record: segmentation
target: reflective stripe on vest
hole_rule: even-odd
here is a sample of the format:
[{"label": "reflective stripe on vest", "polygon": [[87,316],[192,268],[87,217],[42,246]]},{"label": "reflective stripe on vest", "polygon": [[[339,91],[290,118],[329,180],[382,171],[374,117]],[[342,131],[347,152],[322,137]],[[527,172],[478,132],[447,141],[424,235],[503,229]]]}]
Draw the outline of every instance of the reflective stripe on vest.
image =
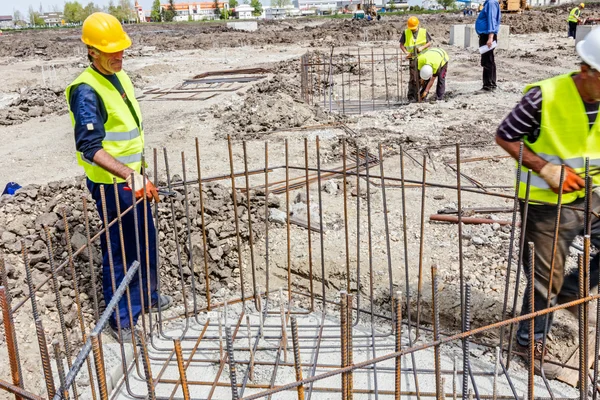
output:
[{"label": "reflective stripe on vest", "polygon": [[405,39],[404,46],[408,52],[413,52],[416,47],[424,46],[427,42],[427,36],[426,29],[420,27],[417,32],[417,37],[415,42],[412,30],[408,29],[405,30]]},{"label": "reflective stripe on vest", "polygon": [[571,11],[568,18],[568,22],[578,22],[578,19],[580,15],[580,9],[577,7],[576,7],[571,10]]},{"label": "reflective stripe on vest", "polygon": [[[102,101],[107,111],[107,120],[104,124],[105,136],[102,142],[103,149],[116,159],[137,172],[141,172],[142,158],[144,146],[144,135],[141,118],[141,111],[135,96],[133,85],[125,72],[121,71],[116,74],[139,119],[140,126],[138,126],[129,108],[116,88],[107,79],[90,67],[89,67],[66,88],[67,103],[70,109],[69,101],[72,88],[83,83],[91,86]],[[90,160],[85,159],[82,153],[77,152],[78,163],[83,167],[88,178],[95,183],[112,183],[114,178],[119,182],[124,182],[124,180],[110,173]],[[73,112],[69,109],[73,127],[75,123]]]},{"label": "reflective stripe on vest", "polygon": [[[585,169],[585,161],[587,157],[591,166],[600,166],[600,126],[597,121],[589,129],[589,122],[583,102],[572,78],[573,73],[562,75],[527,86],[525,92],[534,87],[539,87],[542,92],[542,104],[540,133],[536,141],[532,144],[525,138],[525,144],[540,157],[549,162],[559,165],[564,164],[581,174]],[[558,195],[552,191],[547,183],[537,174],[532,171],[530,194],[530,200],[556,204],[558,200]],[[585,190],[562,194],[562,203],[567,204],[585,196]],[[521,182],[519,188],[519,198],[525,198],[526,189],[527,167],[521,167]],[[600,185],[600,176],[593,176],[593,185]]]},{"label": "reflective stripe on vest", "polygon": [[448,55],[443,49],[435,48],[430,50],[418,56],[418,67],[419,71],[424,65],[430,65],[433,70],[433,74],[437,73],[440,67],[444,66],[449,60]]}]

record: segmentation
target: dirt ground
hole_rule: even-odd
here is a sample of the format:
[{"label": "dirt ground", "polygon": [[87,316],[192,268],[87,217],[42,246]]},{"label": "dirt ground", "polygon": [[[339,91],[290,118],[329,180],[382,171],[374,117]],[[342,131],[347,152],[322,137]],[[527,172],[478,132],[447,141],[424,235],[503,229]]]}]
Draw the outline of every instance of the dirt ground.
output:
[{"label": "dirt ground", "polygon": [[[456,184],[456,175],[445,163],[455,159],[454,143],[461,143],[463,158],[504,155],[494,142],[495,128],[520,98],[524,85],[578,68],[573,41],[566,38],[565,7],[510,15],[503,15],[503,23],[511,26],[510,49],[496,51],[499,91],[480,95],[481,69],[476,51],[447,46],[450,25],[474,22],[457,14],[422,16],[422,23],[432,34],[436,45],[445,49],[450,56],[445,102],[412,104],[357,116],[340,117],[303,103],[299,97],[299,57],[309,51],[342,53],[348,48],[395,48],[407,18],[394,17],[371,24],[346,20],[291,20],[259,23],[259,31],[251,33],[233,31],[220,24],[154,24],[127,27],[135,44],[126,56],[125,69],[131,75],[139,95],[144,121],[147,150],[167,148],[172,173],[181,173],[181,151],[186,151],[188,176],[196,176],[194,157],[194,138],[199,138],[204,177],[229,173],[227,133],[234,137],[234,161],[238,170],[243,167],[241,139],[247,140],[249,168],[264,167],[264,140],[269,142],[271,165],[284,165],[284,140],[289,143],[291,165],[304,165],[304,138],[308,138],[313,167],[315,139],[319,134],[323,169],[340,166],[340,140],[344,138],[376,153],[378,143],[383,143],[385,175],[399,176],[399,144],[417,161],[428,155],[427,181],[451,185]],[[77,29],[6,34],[0,37],[0,142],[0,190],[11,180],[23,185],[70,179],[83,174],[75,159],[73,135],[62,91],[87,65]],[[466,282],[473,286],[474,327],[500,321],[508,253],[509,229],[495,225],[464,226],[464,258]],[[442,318],[447,332],[457,328],[459,313],[457,225],[428,222],[425,218],[423,321],[430,321],[430,265],[439,266]],[[202,72],[263,66],[272,70],[265,79],[202,101],[156,101],[143,92],[153,88],[170,88]],[[330,289],[344,289],[345,274],[342,181],[338,178],[323,196],[326,280]],[[384,314],[389,308],[389,282],[381,188],[372,187],[373,274],[361,273],[360,286],[365,291],[372,276],[376,302]],[[388,188],[387,199],[394,290],[405,291],[401,196],[399,188]],[[407,189],[407,217],[410,281],[414,306],[419,265],[421,188]],[[514,168],[511,160],[499,157],[463,164],[463,172],[484,185],[509,187],[513,184]],[[566,314],[558,316],[549,348],[564,361],[576,343],[575,319]],[[307,287],[307,231],[292,227],[292,267],[297,287]],[[272,226],[270,248],[273,265],[283,284],[286,270],[286,227]],[[25,364],[25,382],[34,382],[31,390],[43,391],[38,368],[35,341],[27,338],[20,352]],[[427,188],[425,200],[425,217],[445,207],[456,207],[456,190]],[[512,200],[464,192],[463,207],[512,207]],[[367,211],[365,198],[360,201],[362,268],[368,268]],[[351,245],[356,249],[356,196],[348,199]],[[288,130],[302,126],[332,123],[341,119],[355,134],[336,128]],[[422,168],[409,158],[405,159],[407,179],[421,180]],[[18,314],[17,332],[31,328],[31,318]],[[19,270],[18,254],[2,248],[7,260]],[[586,7],[586,17],[600,12],[593,3]],[[320,250],[314,245],[314,264],[319,267]],[[266,118],[270,118],[268,126],[249,129]],[[9,377],[7,365],[0,365],[0,376]],[[510,219],[512,214],[494,214],[491,218]],[[318,198],[317,185],[312,186],[311,201]],[[356,265],[357,253],[352,249],[350,263]],[[259,261],[264,254],[264,246],[258,243]],[[511,196],[511,189],[494,189]],[[269,179],[283,178],[280,170]],[[252,185],[260,184],[260,178],[252,178]],[[315,271],[314,275],[319,281],[322,272]],[[379,175],[379,166],[369,172]],[[494,334],[479,339],[493,340]],[[516,283],[513,270],[511,285]],[[159,171],[165,163],[160,159]],[[265,268],[258,262],[259,272]]]}]

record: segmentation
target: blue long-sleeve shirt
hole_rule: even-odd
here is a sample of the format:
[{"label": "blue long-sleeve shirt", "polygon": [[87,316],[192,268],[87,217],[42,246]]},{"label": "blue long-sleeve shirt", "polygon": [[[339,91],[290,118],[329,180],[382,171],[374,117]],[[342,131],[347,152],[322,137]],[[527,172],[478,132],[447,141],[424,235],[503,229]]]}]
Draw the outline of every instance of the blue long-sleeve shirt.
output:
[{"label": "blue long-sleeve shirt", "polygon": [[486,0],[483,6],[483,8],[479,14],[475,24],[475,27],[477,34],[487,34],[492,33],[497,34],[499,30],[500,26],[501,16],[500,8],[498,0]]},{"label": "blue long-sleeve shirt", "polygon": [[[73,112],[75,123],[74,131],[76,147],[77,151],[81,152],[86,159],[91,161],[98,150],[103,149],[102,142],[105,137],[105,132],[104,125],[107,120],[108,116],[106,109],[101,99],[97,94],[92,87],[86,84],[81,84],[72,89],[69,101],[71,111]],[[123,95],[124,90],[116,75],[106,75],[102,74],[92,66],[92,67],[105,78]]]}]

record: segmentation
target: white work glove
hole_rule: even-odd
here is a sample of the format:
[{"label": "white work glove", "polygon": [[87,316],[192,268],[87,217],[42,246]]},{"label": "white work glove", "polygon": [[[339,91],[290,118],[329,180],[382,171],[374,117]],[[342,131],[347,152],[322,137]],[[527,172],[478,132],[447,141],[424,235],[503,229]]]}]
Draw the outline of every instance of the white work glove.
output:
[{"label": "white work glove", "polygon": [[[560,186],[561,169],[561,165],[548,163],[539,171],[539,176],[542,177],[555,193],[557,193]],[[565,173],[563,185],[563,193],[568,193],[585,188],[585,182],[571,167],[565,166]]]},{"label": "white work glove", "polygon": [[[157,203],[159,200],[159,198],[157,190],[153,183],[146,177],[138,173],[134,173],[126,178],[126,182],[130,189],[132,189],[132,183],[135,188],[135,197],[138,199],[145,195],[148,199],[152,200],[153,198]],[[146,184],[144,185],[144,179]]]}]

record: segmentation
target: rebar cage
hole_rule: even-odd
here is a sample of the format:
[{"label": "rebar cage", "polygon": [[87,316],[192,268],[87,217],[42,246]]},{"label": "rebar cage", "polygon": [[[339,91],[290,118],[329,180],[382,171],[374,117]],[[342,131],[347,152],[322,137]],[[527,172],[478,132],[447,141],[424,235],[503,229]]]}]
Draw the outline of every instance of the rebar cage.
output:
[{"label": "rebar cage", "polygon": [[310,104],[322,106],[326,110],[346,115],[355,114],[360,114],[371,111],[393,108],[408,103],[406,85],[408,84],[410,71],[407,58],[402,56],[398,48],[388,48],[382,46],[376,48],[372,47],[341,50],[334,54],[334,48],[328,53],[316,51],[307,53],[301,57],[301,93],[303,100]]},{"label": "rebar cage", "polygon": [[[97,301],[82,303],[75,266],[90,268],[94,286],[98,267],[91,250],[108,230],[103,228],[92,235],[89,228],[92,217],[85,210],[86,244],[72,252],[58,264],[49,227],[44,228],[51,273],[41,284],[33,285],[27,245],[22,244],[22,258],[27,275],[28,295],[11,305],[8,276],[0,257],[0,302],[13,383],[0,379],[0,387],[22,399],[41,399],[43,395],[28,391],[22,375],[13,317],[31,304],[48,398],[101,398],[202,399],[315,398],[430,397],[531,398],[541,385],[534,382],[533,362],[524,376],[510,375],[514,324],[575,305],[580,306],[580,392],[584,399],[590,386],[597,388],[598,373],[588,374],[587,304],[600,298],[589,289],[590,245],[589,227],[592,216],[590,185],[585,209],[578,210],[586,215],[586,235],[580,261],[581,292],[578,300],[516,317],[517,285],[510,285],[511,272],[522,275],[522,264],[513,260],[526,244],[518,236],[517,222],[518,196],[463,183],[460,146],[456,144],[456,185],[430,182],[426,178],[428,158],[423,156],[421,180],[405,177],[405,151],[400,147],[377,146],[376,154],[340,142],[340,167],[323,168],[319,139],[313,143],[304,138],[303,165],[290,165],[287,139],[284,143],[285,164],[270,165],[268,142],[264,145],[264,165],[249,166],[245,141],[242,146],[243,169],[235,165],[234,146],[229,139],[229,174],[203,178],[199,144],[195,143],[197,176],[189,180],[186,175],[186,154],[181,153],[182,178],[172,178],[166,148],[163,152],[166,181],[161,209],[144,198],[136,201],[145,209],[152,209],[159,241],[174,240],[176,256],[169,263],[157,248],[160,270],[176,268],[176,291],[182,294],[177,314],[161,311],[143,313],[131,337],[133,346],[121,342],[115,352],[122,376],[110,384],[101,333],[121,297],[129,297],[128,285],[146,266],[135,260],[103,311]],[[426,188],[442,188],[456,195],[457,209],[461,211],[463,193],[508,199],[513,205],[502,315],[500,321],[471,329],[471,286],[465,282],[462,252],[462,212],[457,213],[461,322],[458,330],[441,332],[438,266],[425,267],[424,205]],[[232,264],[231,292],[218,296],[212,288],[219,281],[211,271],[206,186],[219,181],[230,183],[226,200],[234,217],[224,222],[234,227],[230,236]],[[49,283],[54,289],[61,341],[52,342],[58,383],[53,372],[43,321],[36,308],[36,293]],[[422,193],[418,266],[418,276],[410,276],[406,192],[415,188]],[[469,346],[473,336],[499,329],[495,367],[488,371],[471,359]],[[72,277],[79,325],[67,330],[57,277]],[[327,198],[343,217],[334,221],[325,220],[325,180],[341,178],[340,196]],[[273,191],[284,196],[284,221],[276,226],[271,215]],[[441,358],[442,346],[459,345],[462,364],[446,365]],[[297,219],[292,211],[292,196],[302,195],[307,219]],[[64,232],[56,233],[71,244],[68,214],[63,212]],[[121,217],[134,209],[128,208],[112,221],[103,221],[104,227],[121,226]],[[392,247],[390,239],[390,225],[401,232],[402,240]],[[389,202],[387,189],[400,189],[399,202]],[[146,228],[132,239],[139,244],[149,241]],[[95,323],[87,330],[82,313],[93,314]],[[551,397],[559,398],[547,380],[543,377],[544,389]],[[153,155],[154,176],[159,177],[159,158],[156,149]],[[398,161],[393,172],[385,169],[384,158]],[[424,275],[431,276],[430,297],[423,287]],[[427,295],[431,325],[423,324]],[[336,287],[330,277],[333,273],[341,275],[341,287]],[[201,226],[201,237],[192,235],[191,223]],[[510,390],[500,394],[496,385],[502,380]],[[78,352],[72,347],[76,334],[81,337]],[[81,264],[78,256],[88,252],[88,262]],[[333,257],[326,250],[335,246],[339,256]],[[81,385],[76,378],[87,375],[86,385]],[[594,359],[598,358],[599,343],[596,339]],[[557,222],[565,206],[558,205]],[[376,217],[382,221],[382,228],[375,228]],[[401,218],[390,221],[392,210]],[[523,203],[527,214],[528,193]],[[585,180],[591,184],[588,167]],[[195,244],[200,252],[190,251]]]}]

